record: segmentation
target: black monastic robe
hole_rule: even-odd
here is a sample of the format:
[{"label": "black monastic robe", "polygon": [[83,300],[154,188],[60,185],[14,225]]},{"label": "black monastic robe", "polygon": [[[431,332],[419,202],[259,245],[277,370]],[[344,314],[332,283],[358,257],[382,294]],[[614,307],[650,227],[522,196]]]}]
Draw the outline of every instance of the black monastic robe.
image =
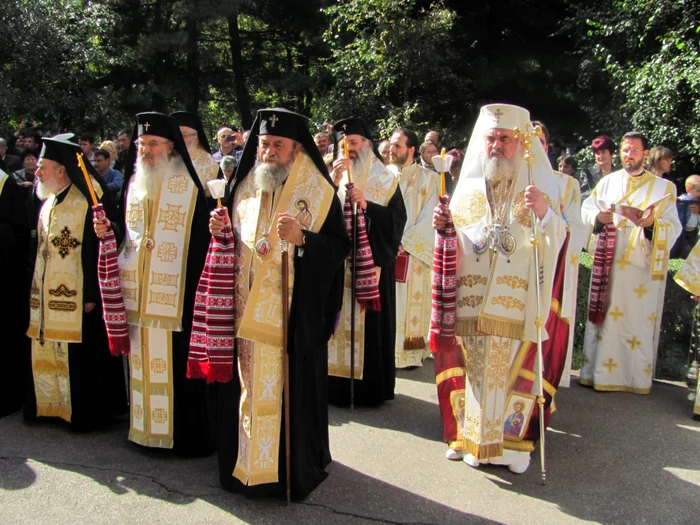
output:
[{"label": "black monastic robe", "polygon": [[[191,233],[187,258],[185,288],[182,317],[182,332],[172,331],[173,394],[174,398],[173,429],[173,451],[181,456],[190,457],[204,457],[213,454],[216,449],[215,422],[216,414],[216,390],[218,385],[208,385],[204,379],[190,379],[186,377],[196,291],[204,265],[211,237],[208,230],[210,208],[199,181],[195,180],[198,191],[194,213],[191,224]],[[126,230],[126,195],[130,181],[125,181],[120,196],[121,208],[119,212],[121,232]],[[191,172],[188,176],[194,179]]]},{"label": "black monastic robe", "polygon": [[[396,301],[395,262],[402,237],[407,215],[400,188],[397,184],[395,192],[385,207],[368,201],[366,212],[367,232],[375,265],[381,268],[379,283],[381,311],[367,310],[365,314],[363,379],[354,381],[354,404],[364,406],[378,406],[389,400],[394,400],[395,378]],[[350,379],[338,377],[329,377],[329,402],[335,405],[346,406],[350,405]]]},{"label": "black monastic robe", "polygon": [[[111,355],[109,348],[102,308],[97,271],[99,241],[94,231],[92,210],[89,206],[85,218],[83,240],[80,247],[83,275],[83,304],[95,303],[95,308],[89,313],[82,312],[82,342],[68,344],[68,359],[71,399],[71,428],[80,431],[87,431],[104,428],[111,422],[114,416],[124,414],[127,410],[125,378],[122,359]],[[29,374],[27,396],[24,408],[24,420],[34,421],[37,417],[37,410],[33,376],[30,369]],[[101,200],[108,217],[114,217],[114,203],[106,193]],[[55,205],[60,204],[68,193],[68,188],[57,196]],[[115,235],[120,238],[119,230],[115,228]]]},{"label": "black monastic robe", "polygon": [[[342,300],[343,286],[343,263],[350,249],[350,242],[346,230],[340,201],[334,198],[326,219],[318,233],[305,232],[306,243],[301,257],[299,248],[294,249],[294,284],[290,311],[288,345],[290,377],[290,419],[291,471],[292,499],[299,500],[306,498],[326,477],[325,467],[331,462],[328,429],[328,354],[327,343],[333,331]],[[234,363],[234,376],[230,382],[219,385],[219,471],[221,484],[226,490],[243,493],[251,497],[270,495],[284,497],[286,490],[286,471],[284,423],[281,430],[279,473],[279,482],[246,487],[232,475],[238,455],[239,409],[241,387],[237,368]],[[231,213],[232,197],[229,202],[229,217]]]},{"label": "black monastic robe", "polygon": [[26,335],[26,329],[29,322],[29,286],[27,268],[30,226],[26,218],[26,209],[23,194],[11,174],[6,180],[0,193],[0,295],[3,299],[0,308],[0,323],[2,338],[0,357],[2,364],[0,368],[0,417],[18,410],[24,402],[26,388],[25,384],[29,361],[30,340]]}]

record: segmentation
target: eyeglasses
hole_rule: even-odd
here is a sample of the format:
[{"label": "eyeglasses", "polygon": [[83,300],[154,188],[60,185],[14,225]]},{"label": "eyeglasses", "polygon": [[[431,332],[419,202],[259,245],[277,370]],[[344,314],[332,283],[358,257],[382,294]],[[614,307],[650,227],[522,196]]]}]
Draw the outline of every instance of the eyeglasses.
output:
[{"label": "eyeglasses", "polygon": [[149,149],[153,149],[161,145],[167,144],[169,141],[155,141],[157,140],[144,141],[139,139],[139,140],[134,141],[135,145],[139,148],[144,149],[148,148]]},{"label": "eyeglasses", "polygon": [[185,137],[197,136],[199,134],[195,132],[189,132],[187,133],[182,133],[182,136]]}]

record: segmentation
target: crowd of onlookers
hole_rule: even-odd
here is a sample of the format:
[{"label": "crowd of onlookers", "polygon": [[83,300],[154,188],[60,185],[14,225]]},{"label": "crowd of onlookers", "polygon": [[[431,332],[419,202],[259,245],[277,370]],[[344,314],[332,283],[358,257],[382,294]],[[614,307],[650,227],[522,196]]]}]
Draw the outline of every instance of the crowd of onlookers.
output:
[{"label": "crowd of onlookers", "polygon": [[[33,123],[21,122],[14,134],[6,139],[0,138],[0,169],[12,175],[23,191],[28,204],[27,209],[32,219],[36,219],[40,202],[34,190],[36,183],[35,177],[41,148],[42,130]],[[115,197],[122,187],[126,155],[131,139],[129,130],[123,129],[116,135],[108,136],[97,145],[94,135],[86,133],[79,136],[79,142],[86,160],[93,165]],[[565,152],[551,160],[554,168],[577,179],[580,183],[582,200],[589,196],[600,179],[614,170],[613,166],[616,150],[613,140],[604,134],[593,139],[590,147],[596,162],[580,170],[575,156]],[[692,175],[685,180],[685,193],[680,196],[677,205],[679,215],[684,231],[671,252],[672,257],[685,258],[698,240],[698,228],[700,221],[700,175]],[[219,164],[223,175],[228,181],[234,173],[249,132],[226,126],[217,130],[216,139],[217,147],[210,153]],[[663,146],[655,146],[649,150],[647,169],[656,176],[664,177],[670,173],[673,162],[672,150]],[[419,149],[419,161],[425,168],[434,170],[432,158],[441,154],[444,148],[440,133],[434,130],[428,130]],[[329,166],[333,163],[335,142],[330,124],[324,124],[324,129],[313,136],[316,146]],[[453,160],[450,176],[446,178],[446,190],[450,194],[456,185],[465,152],[460,147],[446,147],[446,153],[452,156]],[[389,164],[389,140],[379,141],[375,151],[384,164]],[[184,141],[187,146],[193,140],[183,134]]]}]

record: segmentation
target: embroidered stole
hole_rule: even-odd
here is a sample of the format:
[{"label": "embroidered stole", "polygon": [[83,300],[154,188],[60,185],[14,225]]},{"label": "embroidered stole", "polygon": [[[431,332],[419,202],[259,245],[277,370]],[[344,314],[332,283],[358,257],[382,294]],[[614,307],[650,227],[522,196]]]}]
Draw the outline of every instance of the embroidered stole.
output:
[{"label": "embroidered stole", "polygon": [[628,176],[623,170],[621,174],[622,180],[627,182],[627,187],[622,198],[615,204],[622,204],[635,207],[644,211],[650,204],[654,203],[670,192],[674,199],[666,199],[655,206],[654,213],[655,220],[650,254],[644,232],[644,228],[631,224],[629,220],[618,214],[613,214],[613,222],[620,235],[627,235],[627,228],[632,227],[627,239],[627,246],[623,257],[625,261],[639,267],[644,267],[650,263],[650,275],[652,281],[665,281],[670,250],[674,242],[669,243],[669,230],[671,223],[660,216],[664,208],[670,204],[675,205],[675,187],[672,182],[659,178],[646,171],[637,177]]},{"label": "embroidered stole", "polygon": [[210,191],[207,184],[208,181],[216,179],[218,177],[219,169],[219,164],[214,160],[212,155],[205,150],[200,146],[198,144],[190,154],[190,158],[207,197],[210,197]]},{"label": "embroidered stole", "polygon": [[180,331],[186,279],[187,257],[191,232],[191,223],[196,205],[197,189],[180,157],[173,157],[169,164],[163,181],[152,201],[137,195],[131,185],[128,190],[127,201],[125,245],[119,257],[120,276],[129,324],[175,331]]},{"label": "embroidered stole", "polygon": [[180,331],[186,280],[187,257],[197,194],[196,186],[180,157],[172,157],[163,181],[152,201],[136,194],[133,187],[129,187],[127,196],[126,231],[124,247],[119,257],[120,276],[129,325],[131,353],[129,357],[130,373],[130,424],[129,439],[146,447],[173,448],[174,412],[172,362],[172,331]]},{"label": "embroidered stole", "polygon": [[0,194],[1,194],[4,187],[5,182],[8,180],[9,176],[4,171],[0,170]]},{"label": "embroidered stole", "polygon": [[[27,335],[34,339],[52,340],[66,342],[82,342],[83,288],[83,274],[81,253],[88,203],[85,197],[75,185],[71,185],[66,191],[66,197],[57,205],[55,194],[48,197],[41,209],[38,224],[38,243],[36,264],[31,288],[30,307],[30,324]],[[100,188],[95,182],[96,191]]]},{"label": "embroidered stole", "polygon": [[[520,175],[510,189],[508,197],[511,203],[508,231],[515,238],[515,252],[508,257],[498,251],[495,255],[491,250],[479,255],[474,252],[474,244],[480,235],[488,235],[488,227],[492,214],[486,195],[486,187],[484,178],[466,179],[460,183],[460,193],[456,193],[450,206],[461,247],[457,283],[457,335],[476,335],[481,333],[522,340],[536,340],[536,289],[528,283],[535,283],[539,273],[542,284],[542,297],[550,297],[555,264],[544,264],[557,258],[561,244],[559,235],[565,236],[565,231],[554,230],[547,235],[538,227],[540,261],[533,265],[533,248],[531,242],[531,211],[525,207],[524,196],[528,178]],[[552,202],[550,195],[558,195],[556,181],[552,179],[556,189],[541,188],[548,203],[556,215],[560,215],[560,204]],[[557,218],[553,216],[547,228],[556,228],[551,224]],[[546,312],[546,304],[541,310]]]},{"label": "embroidered stole", "polygon": [[[236,316],[238,363],[241,391],[239,414],[239,445],[236,465],[232,475],[246,485],[278,482],[278,475],[283,383],[281,262],[282,252],[275,226],[278,214],[284,212],[296,217],[304,230],[318,232],[323,224],[335,195],[334,188],[319,173],[312,160],[304,153],[300,152],[283,187],[272,195],[256,190],[252,172],[247,176],[236,191],[233,207],[233,223],[236,248],[235,312]],[[256,251],[256,243],[266,235],[270,245],[270,251],[263,257]],[[289,288],[291,301],[294,277],[293,264],[290,260]],[[294,253],[294,247],[290,246],[290,253]]]},{"label": "embroidered stole", "polygon": [[[350,363],[351,321],[352,275],[350,264],[346,262],[345,269],[343,302],[341,311],[339,327],[328,342],[329,376],[351,378]],[[398,179],[371,152],[361,170],[353,169],[353,177],[355,186],[363,191],[366,200],[383,206],[387,206],[398,185]],[[363,379],[365,311],[356,304],[355,313],[355,370],[354,377],[359,380]],[[342,203],[345,199],[347,174],[345,174],[338,190],[338,195]],[[376,266],[377,280],[380,275],[380,268]]]},{"label": "embroidered stole", "polygon": [[[32,370],[38,416],[59,417],[69,422],[72,416],[68,352],[69,344],[82,342],[83,290],[83,274],[81,253],[88,203],[85,197],[75,185],[70,185],[64,198],[58,205],[54,194],[47,199],[41,209],[38,224],[38,255],[31,289],[30,306],[30,324],[27,335],[32,338]],[[100,186],[94,181],[94,186],[101,196]]]},{"label": "embroidered stole", "polygon": [[[425,339],[429,332],[429,324],[431,308],[431,272],[435,241],[435,234],[432,228],[432,209],[437,205],[438,175],[414,163],[400,171],[398,177],[407,213],[407,219],[402,240],[403,247],[409,255],[407,284],[397,283],[397,351],[402,344],[404,351],[423,350],[428,354]],[[405,301],[399,300],[398,291],[403,286],[405,290]],[[397,354],[397,366],[403,359]],[[404,366],[415,364],[409,360]],[[432,205],[428,202],[434,198]]]}]

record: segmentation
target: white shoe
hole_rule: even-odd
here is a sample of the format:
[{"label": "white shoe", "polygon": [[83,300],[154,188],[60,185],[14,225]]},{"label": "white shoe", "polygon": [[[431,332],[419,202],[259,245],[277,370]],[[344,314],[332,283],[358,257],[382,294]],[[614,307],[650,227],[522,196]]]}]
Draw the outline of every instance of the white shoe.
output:
[{"label": "white shoe", "polygon": [[464,455],[463,451],[459,450],[455,450],[450,448],[449,447],[445,455],[445,457],[449,460],[454,461],[458,461],[462,460]]},{"label": "white shoe", "polygon": [[517,474],[521,474],[525,473],[528,468],[530,463],[529,454],[527,458],[508,465],[510,471]]},{"label": "white shoe", "polygon": [[505,449],[502,456],[490,458],[491,464],[497,465],[508,466],[510,471],[519,474],[524,473],[528,468],[530,461],[530,455],[528,452],[511,450]]},{"label": "white shoe", "polygon": [[479,461],[474,455],[470,454],[465,454],[463,458],[463,461],[467,464],[472,467],[477,467],[481,466]]},{"label": "white shoe", "polygon": [[487,459],[477,459],[474,455],[470,454],[465,454],[463,460],[464,462],[470,466],[474,467],[478,467],[483,464],[489,464],[489,460]]}]

